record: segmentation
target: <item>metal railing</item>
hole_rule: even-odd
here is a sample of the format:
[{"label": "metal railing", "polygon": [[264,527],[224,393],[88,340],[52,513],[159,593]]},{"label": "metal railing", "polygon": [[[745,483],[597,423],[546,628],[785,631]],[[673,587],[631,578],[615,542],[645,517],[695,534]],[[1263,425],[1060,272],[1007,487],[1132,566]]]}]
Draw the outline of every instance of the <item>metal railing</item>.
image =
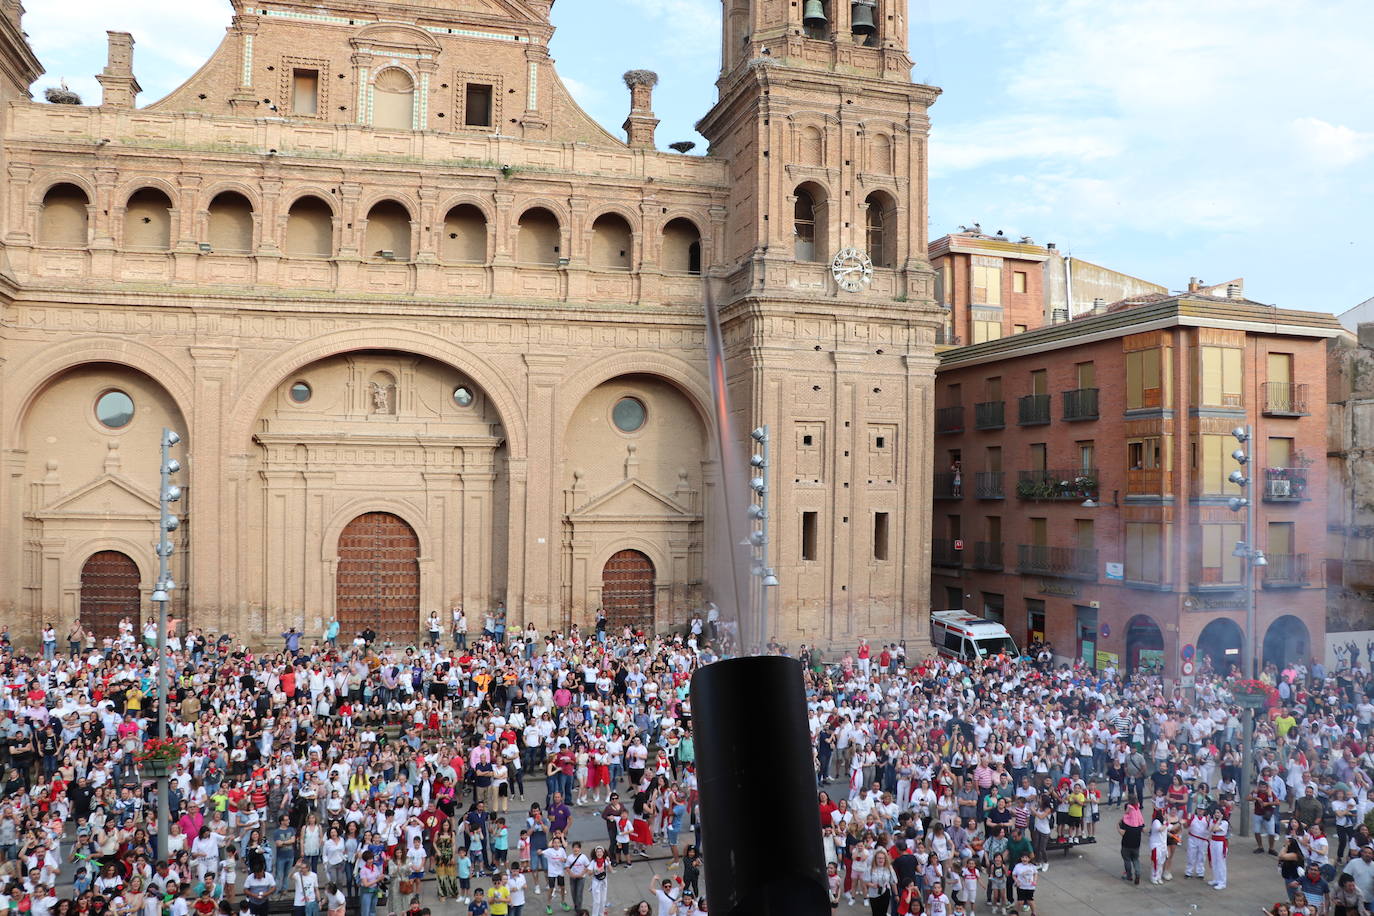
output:
[{"label": "metal railing", "polygon": [[1097,578],[1097,550],[1090,548],[1064,547],[1020,544],[1018,548],[1018,572],[1025,574],[1092,580]]},{"label": "metal railing", "polygon": [[1099,416],[1098,398],[1099,388],[1083,388],[1074,390],[1062,392],[1063,406],[1063,418],[1067,421],[1097,420]]},{"label": "metal railing", "polygon": [[975,473],[975,496],[979,499],[1005,499],[1005,472],[998,471],[994,472],[986,471]]},{"label": "metal railing", "polygon": [[933,499],[962,499],[962,474],[957,474],[950,472],[940,472],[933,475]]},{"label": "metal railing", "polygon": [[931,562],[933,566],[952,567],[961,567],[963,563],[962,551],[955,549],[955,540],[946,538],[933,538],[932,543],[932,555]]},{"label": "metal railing", "polygon": [[964,416],[962,404],[937,408],[935,414],[935,432],[938,434],[959,433],[964,431]]},{"label": "metal railing", "polygon": [[1003,561],[1004,544],[1000,542],[976,542],[974,546],[974,557],[973,566],[978,569],[991,570],[1000,570],[1004,568]]},{"label": "metal railing", "polygon": [[1005,425],[1005,401],[992,401],[975,404],[975,428],[981,430],[1003,429]]},{"label": "metal railing", "polygon": [[1311,580],[1307,554],[1281,554],[1265,553],[1267,564],[1262,568],[1263,584],[1270,587],[1294,587],[1306,585]]},{"label": "metal railing", "polygon": [[1307,385],[1303,383],[1268,382],[1264,383],[1264,412],[1268,415],[1284,415],[1299,416],[1308,414]]},{"label": "metal railing", "polygon": [[1262,497],[1265,502],[1295,502],[1307,499],[1307,468],[1265,468],[1264,485]]},{"label": "metal railing", "polygon": [[1017,495],[1020,499],[1042,501],[1096,499],[1098,494],[1098,474],[1095,468],[1079,468],[1064,470],[1021,470],[1018,476]]},{"label": "metal railing", "polygon": [[1029,395],[1021,397],[1018,402],[1018,425],[1037,425],[1050,423],[1051,417],[1051,403],[1050,394],[1042,395]]}]

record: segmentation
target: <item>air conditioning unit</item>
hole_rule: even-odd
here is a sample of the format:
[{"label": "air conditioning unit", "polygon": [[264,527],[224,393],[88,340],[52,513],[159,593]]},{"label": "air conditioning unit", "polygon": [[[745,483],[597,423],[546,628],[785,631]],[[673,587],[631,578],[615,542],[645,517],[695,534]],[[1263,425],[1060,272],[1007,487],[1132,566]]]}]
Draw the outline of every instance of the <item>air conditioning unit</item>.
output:
[{"label": "air conditioning unit", "polygon": [[1273,498],[1288,498],[1291,494],[1291,480],[1283,478],[1275,478],[1268,481],[1268,495]]}]

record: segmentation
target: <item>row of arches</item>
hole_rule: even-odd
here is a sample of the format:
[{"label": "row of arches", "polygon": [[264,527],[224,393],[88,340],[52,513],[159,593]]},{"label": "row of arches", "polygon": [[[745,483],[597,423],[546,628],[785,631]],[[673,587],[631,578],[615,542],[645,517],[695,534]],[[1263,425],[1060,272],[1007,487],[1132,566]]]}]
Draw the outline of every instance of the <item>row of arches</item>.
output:
[{"label": "row of arches", "polygon": [[[1306,664],[1311,655],[1312,649],[1309,630],[1300,618],[1285,614],[1273,621],[1266,630],[1261,644],[1260,663],[1264,666],[1272,665],[1280,669],[1292,664]],[[1241,665],[1245,635],[1239,625],[1229,618],[1218,617],[1207,624],[1197,638],[1196,647],[1199,663],[1204,659],[1212,671],[1223,674]],[[1149,615],[1141,614],[1132,618],[1127,624],[1125,666],[1128,673],[1165,667],[1165,640],[1159,624]]]},{"label": "row of arches", "polygon": [[[334,208],[322,197],[307,195],[297,198],[288,209],[280,248],[289,257],[332,258],[337,250],[337,218]],[[63,247],[85,247],[89,241],[90,201],[85,191],[74,183],[53,184],[42,200],[37,236],[39,244]],[[213,197],[204,214],[203,244],[215,253],[246,254],[256,249],[256,219],[252,202],[239,191],[224,191]],[[443,263],[484,264],[492,258],[492,235],[486,212],[475,204],[463,203],[445,213],[435,249]],[[171,249],[173,202],[163,190],[149,187],[131,193],[124,209],[122,245],[126,249],[156,251]],[[367,213],[361,252],[365,256],[405,262],[413,258],[416,234],[412,211],[399,201],[387,199],[374,203]],[[566,262],[563,225],[556,214],[546,207],[535,206],[525,210],[517,220],[514,253],[517,263],[553,267]],[[608,212],[597,216],[591,224],[588,251],[589,265],[596,270],[636,270],[635,233],[629,221],[620,213]],[[666,272],[699,274],[703,267],[701,230],[691,219],[675,216],[662,228],[660,266]]]},{"label": "row of arches", "polygon": [[[826,190],[817,183],[807,182],[797,187],[793,195],[793,213],[794,258],[801,262],[824,262],[829,260],[828,240],[830,228],[830,203]],[[898,260],[897,207],[895,198],[885,191],[874,191],[865,198],[863,208],[865,247],[875,267],[895,268]]]}]

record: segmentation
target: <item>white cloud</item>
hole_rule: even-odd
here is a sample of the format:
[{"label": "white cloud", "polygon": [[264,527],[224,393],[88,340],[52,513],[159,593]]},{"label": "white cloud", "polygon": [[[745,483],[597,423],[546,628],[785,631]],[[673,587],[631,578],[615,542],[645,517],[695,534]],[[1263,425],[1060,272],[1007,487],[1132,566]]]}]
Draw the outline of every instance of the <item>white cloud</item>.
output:
[{"label": "white cloud", "polygon": [[655,40],[651,43],[655,52],[668,54],[678,59],[699,60],[705,57],[718,59],[721,37],[721,18],[720,3],[715,0],[629,0],[629,5],[638,8],[654,25]]},{"label": "white cloud", "polygon": [[1019,114],[939,128],[933,133],[931,155],[931,175],[938,177],[954,172],[984,167],[991,164],[1025,159],[1091,161],[1118,155],[1122,152],[1119,124],[1111,118],[1089,118],[1070,120],[1048,115]]},{"label": "white cloud", "polygon": [[1295,119],[1290,126],[1300,148],[1305,151],[1311,162],[1320,167],[1344,168],[1374,154],[1374,132],[1358,131],[1344,125],[1332,124],[1319,118],[1305,117]]}]

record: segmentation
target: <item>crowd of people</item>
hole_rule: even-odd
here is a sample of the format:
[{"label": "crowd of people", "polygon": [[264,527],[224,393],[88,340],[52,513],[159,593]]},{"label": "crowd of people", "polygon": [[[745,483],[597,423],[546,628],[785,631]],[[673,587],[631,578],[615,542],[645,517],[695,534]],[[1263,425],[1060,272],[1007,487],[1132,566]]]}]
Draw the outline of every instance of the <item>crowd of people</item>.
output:
[{"label": "crowd of people", "polygon": [[[37,653],[15,648],[0,631],[0,743],[5,775],[0,806],[0,905],[34,916],[265,916],[275,905],[301,916],[393,913],[423,916],[421,882],[429,882],[440,903],[479,916],[521,916],[527,909],[609,916],[613,889],[623,899],[652,867],[651,896],[628,909],[635,916],[704,915],[690,675],[717,658],[715,615],[665,637],[613,629],[603,617],[588,632],[505,631],[499,614],[487,615],[476,633],[457,609],[448,620],[431,614],[415,644],[392,644],[368,630],[345,639],[333,620],[315,637],[288,628],[280,646],[261,652],[193,629],[170,643],[169,737],[179,741],[169,768],[170,826],[159,838],[145,741],[156,734],[156,637],[127,620],[104,641],[73,625],[63,652],[53,627],[42,629]],[[1374,761],[1374,678],[1356,660],[1331,676],[1318,665],[1265,671],[1273,702],[1257,719],[1254,792],[1239,800],[1241,716],[1227,679],[1205,675],[1186,693],[1156,677],[1057,663],[1050,647],[974,660],[908,656],[902,646],[860,644],[837,656],[797,646],[806,677],[831,907],[868,907],[875,916],[970,916],[977,912],[1035,912],[1036,887],[1056,849],[1119,840],[1125,882],[1170,882],[1181,857],[1183,876],[1225,891],[1234,824],[1252,817],[1258,855],[1274,855],[1278,915],[1363,913],[1374,898],[1374,842],[1365,826]]]}]

